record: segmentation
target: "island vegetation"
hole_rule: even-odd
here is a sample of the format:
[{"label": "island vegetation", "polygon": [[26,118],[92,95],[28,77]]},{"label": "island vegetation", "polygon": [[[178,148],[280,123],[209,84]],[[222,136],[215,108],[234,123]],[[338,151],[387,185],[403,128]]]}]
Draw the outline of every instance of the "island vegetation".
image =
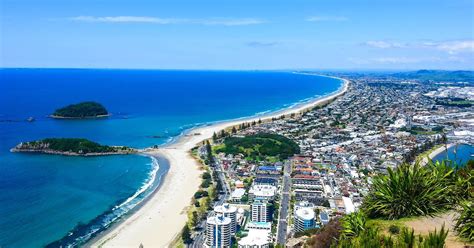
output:
[{"label": "island vegetation", "polygon": [[92,156],[105,155],[128,154],[136,153],[137,150],[123,146],[112,146],[102,145],[92,141],[86,139],[78,138],[47,138],[42,140],[27,142],[22,142],[10,151],[15,152],[30,152],[39,153],[54,154],[76,156]]},{"label": "island vegetation", "polygon": [[110,116],[107,110],[102,104],[95,102],[80,102],[82,103],[68,105],[68,106],[58,109],[50,117],[61,119],[62,118],[70,119],[69,118],[77,119],[88,118],[96,118]]},{"label": "island vegetation", "polygon": [[219,146],[216,146],[216,153],[223,152],[227,154],[243,154],[250,159],[255,160],[261,160],[266,157],[277,157],[280,159],[286,159],[300,152],[300,147],[293,141],[281,135],[265,133],[261,133],[259,134],[251,135],[243,137],[236,137],[234,136],[225,138],[223,144]]}]

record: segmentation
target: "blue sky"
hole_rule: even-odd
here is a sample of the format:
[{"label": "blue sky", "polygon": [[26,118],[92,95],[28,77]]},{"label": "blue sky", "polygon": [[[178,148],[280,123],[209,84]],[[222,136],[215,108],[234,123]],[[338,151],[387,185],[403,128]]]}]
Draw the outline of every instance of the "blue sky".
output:
[{"label": "blue sky", "polygon": [[474,0],[306,0],[222,0],[218,1],[202,0],[136,0],[132,1],[114,0],[1,0],[1,10],[0,67],[55,67],[112,68],[205,69],[448,69],[474,69]]}]

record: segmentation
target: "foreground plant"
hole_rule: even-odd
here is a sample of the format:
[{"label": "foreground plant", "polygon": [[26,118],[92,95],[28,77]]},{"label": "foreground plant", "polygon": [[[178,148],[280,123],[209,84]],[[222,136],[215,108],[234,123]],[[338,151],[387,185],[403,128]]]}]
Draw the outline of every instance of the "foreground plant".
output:
[{"label": "foreground plant", "polygon": [[396,219],[404,217],[428,215],[432,216],[440,212],[451,208],[458,198],[454,193],[456,190],[454,185],[455,175],[455,169],[444,163],[439,163],[435,164],[431,163],[426,166],[421,166],[417,163],[413,164],[402,164],[395,170],[388,168],[388,174],[374,177],[371,190],[364,200],[363,209],[370,217],[379,217],[389,219]]},{"label": "foreground plant", "polygon": [[468,240],[471,242],[474,242],[474,207],[472,202],[466,202],[461,204],[462,208],[463,208],[461,212],[460,211],[460,216],[456,219],[456,223],[455,228],[458,233],[459,236]]}]

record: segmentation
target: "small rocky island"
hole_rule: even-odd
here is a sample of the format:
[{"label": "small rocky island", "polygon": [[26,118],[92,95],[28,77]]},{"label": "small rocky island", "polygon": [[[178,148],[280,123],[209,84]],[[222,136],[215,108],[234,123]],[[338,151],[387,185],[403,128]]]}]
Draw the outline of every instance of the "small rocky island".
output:
[{"label": "small rocky island", "polygon": [[51,116],[52,118],[61,119],[77,119],[94,118],[98,118],[107,117],[110,115],[107,110],[102,104],[96,102],[92,102],[83,102],[76,104],[72,104],[62,108],[56,110]]},{"label": "small rocky island", "polygon": [[99,156],[108,155],[131,154],[138,153],[135,149],[123,146],[112,146],[102,145],[86,139],[76,138],[49,138],[41,140],[28,142],[23,142],[11,149],[11,152],[17,152],[40,153],[73,156]]}]

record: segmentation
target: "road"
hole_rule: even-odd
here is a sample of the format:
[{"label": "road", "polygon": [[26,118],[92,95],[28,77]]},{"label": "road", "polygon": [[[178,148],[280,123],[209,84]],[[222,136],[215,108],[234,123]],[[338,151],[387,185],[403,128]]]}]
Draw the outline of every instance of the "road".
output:
[{"label": "road", "polygon": [[[218,206],[224,204],[227,198],[230,193],[230,186],[226,183],[224,172],[221,165],[217,163],[213,167],[215,171],[216,170],[219,179],[221,183],[223,188],[222,188],[224,193],[222,194],[221,195],[218,191],[218,199],[214,202],[214,206]],[[193,242],[186,247],[195,248],[200,248],[204,246],[205,238],[206,225],[207,217],[202,219],[197,226],[197,230],[199,230],[195,235],[193,238]],[[214,215],[213,211],[209,212],[207,216],[209,216]]]},{"label": "road", "polygon": [[290,173],[291,175],[291,162],[287,161],[284,166],[284,174],[282,180],[282,185],[283,185],[281,198],[280,202],[279,217],[277,229],[277,244],[285,245],[286,243],[288,223],[288,213],[290,201],[291,178]]}]

